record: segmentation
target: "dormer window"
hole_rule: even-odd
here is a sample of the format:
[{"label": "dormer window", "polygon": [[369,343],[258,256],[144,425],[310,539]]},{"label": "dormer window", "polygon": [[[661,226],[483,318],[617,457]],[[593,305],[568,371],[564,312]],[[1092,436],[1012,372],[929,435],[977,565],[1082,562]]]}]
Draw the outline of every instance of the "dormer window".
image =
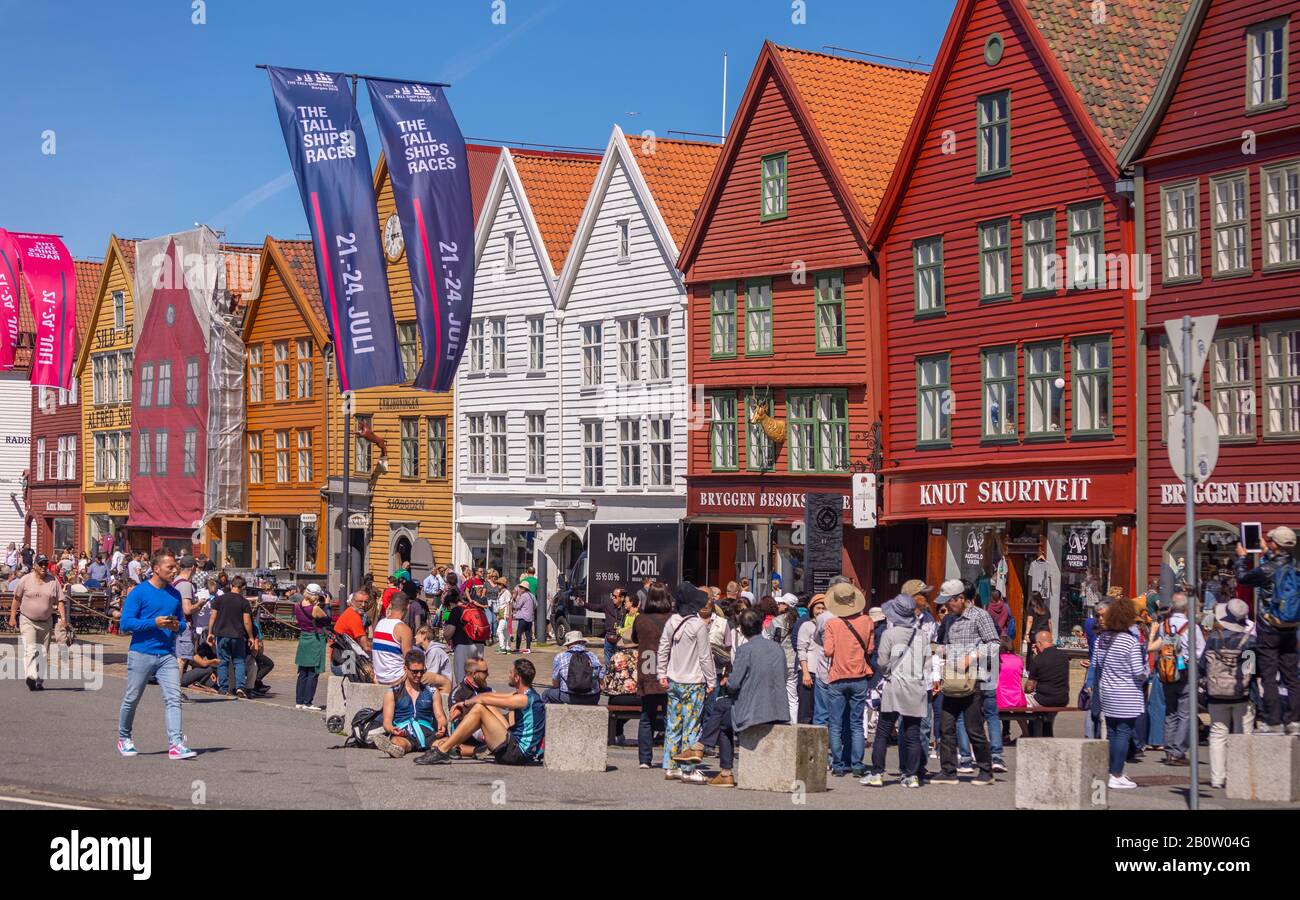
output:
[{"label": "dormer window", "polygon": [[1247,111],[1263,110],[1285,105],[1286,98],[1288,19],[1281,18],[1259,24],[1247,30]]}]

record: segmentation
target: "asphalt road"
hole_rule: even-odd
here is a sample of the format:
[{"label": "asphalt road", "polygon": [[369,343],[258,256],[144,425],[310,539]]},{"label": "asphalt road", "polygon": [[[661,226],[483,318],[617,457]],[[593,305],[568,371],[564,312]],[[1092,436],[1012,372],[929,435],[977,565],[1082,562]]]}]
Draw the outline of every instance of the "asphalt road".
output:
[{"label": "asphalt road", "polygon": [[[115,750],[116,720],[123,689],[123,638],[96,638],[106,646],[104,677],[98,690],[72,682],[48,682],[44,693],[30,693],[20,678],[0,678],[0,705],[6,725],[0,732],[0,810],[57,807],[124,808],[280,808],[337,809],[416,808],[763,809],[767,808],[936,809],[1012,808],[1014,799],[1015,748],[1006,749],[1010,771],[990,787],[932,785],[912,792],[895,784],[879,789],[862,787],[851,778],[831,778],[828,792],[802,797],[665,782],[659,770],[638,770],[635,748],[609,748],[610,770],[602,775],[553,773],[541,768],[504,768],[489,762],[466,761],[433,768],[416,767],[409,758],[395,761],[373,750],[341,749],[342,739],[325,731],[321,714],[293,709],[292,644],[272,644],[271,654],[284,664],[270,679],[278,694],[264,700],[241,701],[194,693],[182,711],[189,744],[201,754],[189,762],[168,760],[160,694],[150,686],[138,711],[134,730],[140,756],[125,760]],[[1111,808],[1165,810],[1185,809],[1186,771],[1147,762],[1130,767],[1127,774],[1146,786],[1130,792],[1110,792]],[[1202,809],[1251,807],[1203,787]],[[1061,736],[1082,735],[1082,714],[1062,714],[1057,727]],[[549,671],[549,653],[533,654],[540,671]],[[489,653],[495,682],[505,658]],[[890,748],[890,766],[896,765],[896,751]],[[1208,783],[1208,760],[1201,771]]]}]

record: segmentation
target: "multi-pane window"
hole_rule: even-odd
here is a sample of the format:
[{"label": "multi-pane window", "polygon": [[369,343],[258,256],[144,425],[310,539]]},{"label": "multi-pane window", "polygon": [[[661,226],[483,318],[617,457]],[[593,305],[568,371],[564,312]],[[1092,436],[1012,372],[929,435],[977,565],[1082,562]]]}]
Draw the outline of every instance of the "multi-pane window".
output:
[{"label": "multi-pane window", "polygon": [[1073,343],[1074,430],[1076,434],[1108,433],[1112,430],[1111,413],[1111,342],[1108,336],[1077,338]]},{"label": "multi-pane window", "polygon": [[949,444],[950,438],[951,397],[948,353],[930,356],[919,357],[916,362],[916,370],[918,401],[918,444]]},{"label": "multi-pane window", "polygon": [[625,487],[638,487],[642,484],[641,433],[641,423],[639,419],[619,419],[619,454],[620,484]]},{"label": "multi-pane window", "polygon": [[288,483],[290,479],[289,450],[289,432],[285,430],[277,430],[275,434],[276,454],[276,482],[281,483]]},{"label": "multi-pane window", "polygon": [[920,314],[942,311],[944,306],[943,253],[942,237],[934,237],[914,241],[913,246],[915,313]]},{"label": "multi-pane window", "polygon": [[154,382],[154,365],[150,363],[142,363],[140,373],[140,387],[139,406],[146,409],[152,405]]},{"label": "multi-pane window", "polygon": [[196,474],[197,470],[197,428],[188,428],[184,430],[183,443],[183,475],[192,476]]},{"label": "multi-pane window", "polygon": [[[775,466],[777,451],[777,445],[768,438],[760,423],[749,421],[746,416],[746,466],[749,471],[771,471]],[[752,411],[761,403],[769,402],[769,414],[771,411],[770,402],[751,393],[746,409]]]},{"label": "multi-pane window", "polygon": [[979,230],[981,276],[980,298],[984,300],[1006,299],[1010,297],[1010,220],[1004,219],[1000,221],[981,224]]},{"label": "multi-pane window", "polygon": [[113,291],[112,295],[114,322],[114,329],[123,329],[125,326],[125,300],[123,291]]},{"label": "multi-pane window", "polygon": [[844,285],[842,273],[827,273],[816,276],[815,289],[816,351],[841,351],[845,349],[845,328]]},{"label": "multi-pane window", "polygon": [[356,472],[367,474],[371,471],[372,463],[372,443],[360,436],[360,432],[369,428],[372,424],[372,417],[367,415],[357,415],[355,419],[356,423],[355,427],[354,460],[353,467]]},{"label": "multi-pane window", "polygon": [[296,398],[301,399],[312,398],[314,376],[313,341],[309,338],[296,340],[297,371]]},{"label": "multi-pane window", "polygon": [[809,472],[816,471],[816,439],[817,425],[814,415],[814,400],[811,394],[798,393],[789,395],[787,402],[787,436],[788,458],[790,470],[794,472]]},{"label": "multi-pane window", "polygon": [[247,433],[248,452],[249,484],[261,484],[263,479],[262,450],[262,434],[254,432]]},{"label": "multi-pane window", "polygon": [[1261,173],[1263,202],[1264,268],[1286,267],[1300,263],[1300,161],[1263,169]]},{"label": "multi-pane window", "polygon": [[96,432],[94,438],[94,459],[95,479],[97,483],[108,483],[128,480],[130,473],[130,445],[132,438],[131,432],[113,431],[109,432]]},{"label": "multi-pane window", "polygon": [[1016,437],[1017,432],[1016,406],[1017,390],[1016,352],[1013,346],[986,348],[981,352],[983,397],[983,437],[999,439]]},{"label": "multi-pane window", "polygon": [[1069,287],[1074,289],[1102,287],[1104,274],[1103,243],[1103,207],[1101,203],[1090,203],[1068,208],[1067,213],[1069,228],[1068,257]]},{"label": "multi-pane window", "polygon": [[618,259],[620,262],[627,261],[630,257],[630,222],[626,219],[617,221],[618,243]]},{"label": "multi-pane window", "polygon": [[73,480],[76,476],[77,435],[61,435],[58,439],[58,457],[57,476],[59,480]]},{"label": "multi-pane window", "polygon": [[275,400],[280,401],[289,399],[289,383],[290,375],[288,359],[289,355],[288,342],[275,342],[273,346],[274,360],[274,382]]},{"label": "multi-pane window", "polygon": [[545,369],[545,320],[543,316],[531,316],[527,318],[529,371],[541,371]]},{"label": "multi-pane window", "polygon": [[199,370],[199,361],[195,359],[186,360],[186,405],[192,407],[197,406],[199,401]]},{"label": "multi-pane window", "polygon": [[1287,47],[1288,20],[1284,18],[1254,26],[1247,31],[1247,110],[1253,110],[1284,103],[1286,99]]},{"label": "multi-pane window", "polygon": [[770,280],[749,281],[746,286],[746,346],[745,351],[747,355],[756,356],[772,354],[772,296]]},{"label": "multi-pane window", "polygon": [[105,356],[105,384],[103,398],[105,403],[114,404],[119,402],[122,397],[120,389],[120,367],[121,355],[115,353]]},{"label": "multi-pane window", "polygon": [[92,405],[99,405],[104,402],[104,358],[101,356],[95,356],[91,358],[92,372]]},{"label": "multi-pane window", "polygon": [[138,439],[139,447],[137,455],[137,474],[143,476],[149,475],[151,471],[151,457],[152,435],[148,430],[140,430]]},{"label": "multi-pane window", "polygon": [[1000,174],[1010,169],[1009,155],[1010,126],[1009,119],[1009,90],[979,97],[977,101],[978,119],[978,175]]},{"label": "multi-pane window", "polygon": [[262,398],[263,384],[262,352],[261,345],[253,345],[248,347],[248,398],[250,402],[261,402]]},{"label": "multi-pane window", "polygon": [[429,417],[427,421],[427,466],[428,478],[433,479],[446,478],[446,417],[438,417]]},{"label": "multi-pane window", "polygon": [[299,429],[297,433],[297,480],[301,483],[310,483],[313,479],[313,432],[309,429]]},{"label": "multi-pane window", "polygon": [[1031,436],[1063,435],[1063,403],[1064,389],[1062,344],[1057,342],[1026,345],[1025,352],[1026,405],[1028,414],[1026,434]]},{"label": "multi-pane window", "polygon": [[419,419],[415,417],[405,417],[400,420],[400,450],[401,478],[417,478],[419,470]]},{"label": "multi-pane window", "polygon": [[672,418],[668,417],[651,417],[649,421],[650,479],[651,486],[671,486],[673,482]]},{"label": "multi-pane window", "polygon": [[640,380],[640,340],[638,318],[629,318],[618,321],[618,334],[620,381],[625,382],[634,382]]},{"label": "multi-pane window", "polygon": [[1250,331],[1221,333],[1212,343],[1209,362],[1209,382],[1210,406],[1216,420],[1219,434],[1222,438],[1255,438],[1255,396],[1253,362],[1253,338]]},{"label": "multi-pane window", "polygon": [[487,430],[489,453],[490,472],[494,475],[507,475],[507,452],[506,415],[501,413],[487,415]]},{"label": "multi-pane window", "polygon": [[713,286],[711,294],[711,356],[717,358],[734,356],[736,352],[736,290],[734,284],[722,284]]},{"label": "multi-pane window", "polygon": [[784,152],[763,157],[761,161],[761,220],[784,218],[787,210],[787,156]]},{"label": "multi-pane window", "polygon": [[544,412],[528,412],[526,416],[527,457],[527,474],[531,477],[539,477],[546,475],[545,416]]},{"label": "multi-pane window", "polygon": [[154,473],[159,476],[166,476],[168,472],[168,450],[169,436],[167,430],[158,430],[154,436]]},{"label": "multi-pane window", "polygon": [[647,347],[649,367],[649,376],[651,380],[662,380],[671,378],[669,334],[669,316],[665,314],[649,315],[646,320],[647,332]]},{"label": "multi-pane window", "polygon": [[416,323],[412,322],[398,323],[397,332],[399,351],[404,381],[412,381],[418,372],[419,364],[418,333]]},{"label": "multi-pane window", "polygon": [[583,421],[583,486],[590,488],[603,487],[604,467],[604,433],[603,422],[597,420]]},{"label": "multi-pane window", "polygon": [[583,386],[596,386],[601,384],[603,379],[603,327],[600,322],[582,324],[581,328],[583,364]]},{"label": "multi-pane window", "polygon": [[791,472],[833,472],[846,470],[848,466],[847,401],[845,392],[791,392],[788,397],[787,435]]},{"label": "multi-pane window", "polygon": [[1277,326],[1269,326],[1264,329],[1262,344],[1263,387],[1265,403],[1265,436],[1285,436],[1293,438],[1300,435],[1300,323],[1293,322]]},{"label": "multi-pane window", "polygon": [[485,417],[480,414],[467,416],[468,462],[468,472],[472,475],[481,475],[486,474],[486,448]]},{"label": "multi-pane window", "polygon": [[1199,226],[1199,181],[1161,188],[1164,273],[1165,283],[1196,279],[1200,277],[1199,260],[1200,232]]},{"label": "multi-pane window", "polygon": [[130,403],[132,399],[133,352],[123,351],[117,355],[117,362],[114,368],[118,382],[118,395],[121,403]]},{"label": "multi-pane window", "polygon": [[1024,274],[1023,289],[1026,294],[1055,291],[1057,287],[1057,260],[1055,242],[1055,230],[1056,214],[1054,210],[1023,216]]},{"label": "multi-pane window", "polygon": [[482,319],[471,319],[468,342],[468,354],[471,372],[481,372],[485,369],[484,354],[484,324]]},{"label": "multi-pane window", "polygon": [[1168,442],[1168,424],[1171,417],[1183,408],[1183,385],[1182,376],[1174,354],[1170,350],[1166,336],[1160,339],[1161,393],[1162,402],[1161,413],[1162,439]]},{"label": "multi-pane window", "polygon": [[710,394],[709,402],[711,462],[713,470],[738,470],[737,436],[738,415],[736,394],[728,392]]},{"label": "multi-pane window", "polygon": [[506,320],[502,317],[489,320],[490,331],[489,335],[490,341],[490,370],[496,372],[504,372],[506,367]]},{"label": "multi-pane window", "polygon": [[36,439],[36,481],[45,481],[46,460],[45,440],[43,437]]},{"label": "multi-pane window", "polygon": [[1211,179],[1210,184],[1211,198],[1214,275],[1231,275],[1249,273],[1251,269],[1250,246],[1250,216],[1248,194],[1248,173],[1243,172]]},{"label": "multi-pane window", "polygon": [[171,362],[167,360],[160,360],[157,364],[157,388],[156,407],[167,407],[171,405]]}]

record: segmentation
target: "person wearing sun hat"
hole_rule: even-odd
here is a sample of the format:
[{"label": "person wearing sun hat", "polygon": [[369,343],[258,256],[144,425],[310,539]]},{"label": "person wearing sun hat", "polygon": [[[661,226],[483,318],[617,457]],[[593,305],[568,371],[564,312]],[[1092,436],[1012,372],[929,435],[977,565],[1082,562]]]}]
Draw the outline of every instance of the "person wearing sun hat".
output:
[{"label": "person wearing sun hat", "polygon": [[1249,702],[1248,689],[1251,675],[1245,664],[1247,654],[1255,648],[1256,639],[1250,628],[1249,609],[1245,602],[1235,597],[1216,606],[1213,614],[1215,622],[1207,637],[1205,649],[1206,698],[1211,721],[1209,740],[1211,787],[1222,788],[1225,784],[1229,734],[1245,732],[1245,718]]},{"label": "person wearing sun hat", "polygon": [[[1288,526],[1278,526],[1268,532],[1258,564],[1252,568],[1248,566],[1249,554],[1257,548],[1247,549],[1238,542],[1236,549],[1235,575],[1238,585],[1258,589],[1257,613],[1256,658],[1262,693],[1261,723],[1256,726],[1256,733],[1300,735],[1300,653],[1297,646],[1297,626],[1278,619],[1274,594],[1279,573],[1290,569],[1290,577],[1294,577],[1295,531]],[[1278,673],[1286,684],[1289,701],[1285,713],[1278,689]]]},{"label": "person wearing sun hat", "polygon": [[[865,748],[864,717],[872,672],[869,661],[874,640],[874,622],[864,614],[866,599],[862,591],[850,583],[841,582],[831,586],[826,593],[826,608],[835,618],[826,624],[823,642],[823,652],[829,663],[827,682],[829,704],[829,735],[832,775],[843,776],[850,773],[859,779],[866,774],[864,762]],[[846,707],[848,715],[848,735],[844,734],[844,720]],[[847,757],[848,769],[843,766]]]}]

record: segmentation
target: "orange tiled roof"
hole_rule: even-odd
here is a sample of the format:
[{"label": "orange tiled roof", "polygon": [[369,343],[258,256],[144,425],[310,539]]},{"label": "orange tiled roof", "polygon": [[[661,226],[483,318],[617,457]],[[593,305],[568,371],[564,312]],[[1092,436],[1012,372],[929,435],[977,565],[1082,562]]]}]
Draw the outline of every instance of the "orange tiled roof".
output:
[{"label": "orange tiled roof", "polygon": [[835,160],[867,223],[871,221],[883,196],[927,82],[928,75],[924,73],[776,45],[777,52]]},{"label": "orange tiled roof", "polygon": [[555,273],[560,271],[573,238],[599,167],[600,157],[571,154],[523,153],[511,149],[512,156]]},{"label": "orange tiled roof", "polygon": [[226,244],[219,244],[219,250],[223,252],[226,272],[226,288],[230,295],[231,305],[230,312],[237,312],[245,307],[255,288],[257,269],[260,259],[260,248],[256,249],[248,246]]},{"label": "orange tiled roof", "polygon": [[654,138],[652,153],[649,144],[633,134],[628,141],[641,172],[677,247],[681,248],[701,203],[722,148],[719,144],[670,139]]},{"label": "orange tiled roof", "polygon": [[117,242],[122,253],[123,258],[126,264],[128,280],[132,280],[134,276],[137,248],[135,240],[118,238]]},{"label": "orange tiled roof", "polygon": [[1107,145],[1118,154],[1151,98],[1189,6],[1187,0],[1133,0],[1105,5],[1105,23],[1094,23],[1092,0],[1021,0],[1061,66]]},{"label": "orange tiled roof", "polygon": [[315,263],[313,245],[311,241],[297,240],[285,240],[270,238],[285,259],[290,271],[281,275],[293,279],[308,302],[309,312],[315,319],[320,330],[328,334],[329,330],[320,292]]}]

